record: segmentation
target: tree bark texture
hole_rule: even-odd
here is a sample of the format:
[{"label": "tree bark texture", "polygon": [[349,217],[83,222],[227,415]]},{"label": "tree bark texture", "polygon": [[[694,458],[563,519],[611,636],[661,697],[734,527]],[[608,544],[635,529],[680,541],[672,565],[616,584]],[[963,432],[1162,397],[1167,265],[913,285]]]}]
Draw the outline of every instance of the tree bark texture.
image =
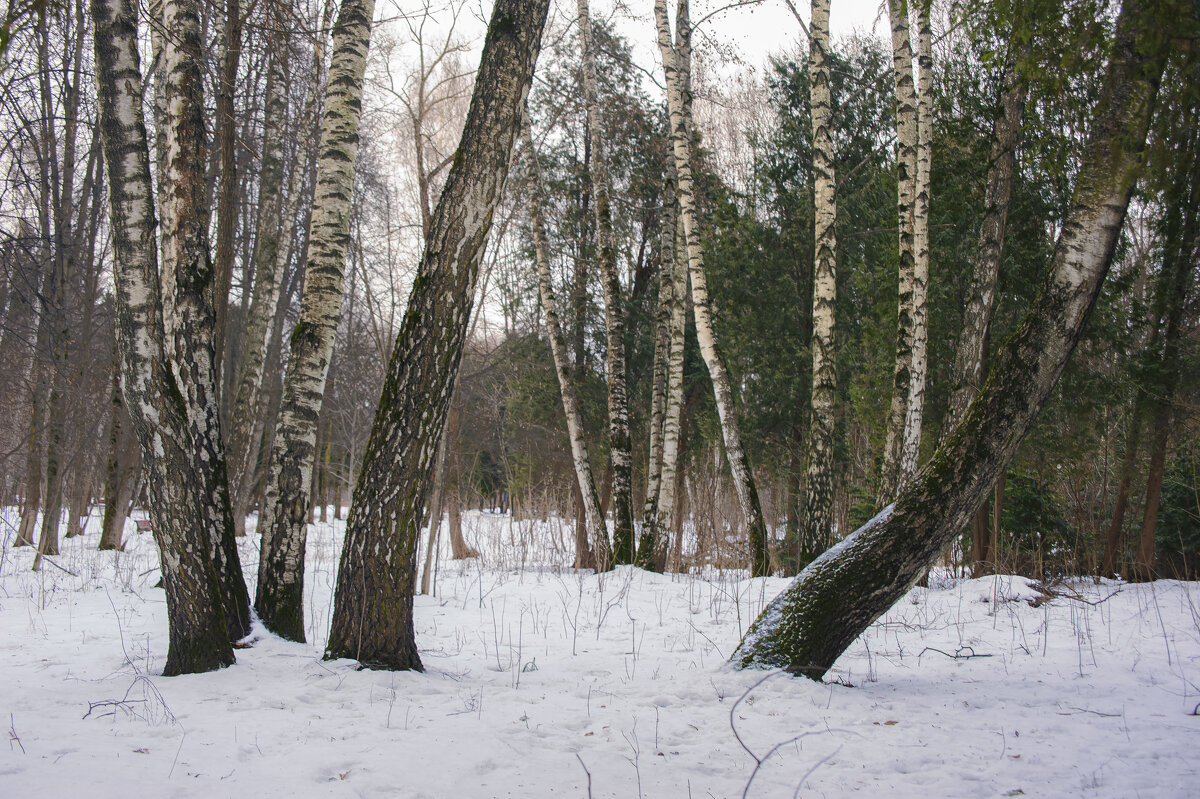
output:
[{"label": "tree bark texture", "polygon": [[420,670],[422,666],[414,638],[412,610],[416,555],[428,481],[465,341],[480,266],[494,213],[502,194],[533,74],[549,0],[499,0],[494,6],[461,142],[440,198],[389,366],[350,512],[338,576],[334,610],[326,658],[351,657],[370,667]]},{"label": "tree bark texture", "polygon": [[188,404],[165,354],[162,300],[155,241],[156,224],[146,129],[142,113],[142,82],[137,45],[137,6],[125,0],[93,0],[92,9],[101,127],[109,189],[119,347],[122,361],[123,389],[146,464],[151,500],[151,518],[160,554],[169,625],[169,645],[164,675],[209,671],[234,663],[222,592],[212,560],[212,542],[221,522],[212,491],[193,474],[195,458]]},{"label": "tree bark texture", "polygon": [[612,564],[612,551],[591,465],[582,416],[575,388],[567,344],[559,319],[558,302],[552,283],[549,248],[542,211],[544,200],[536,151],[527,123],[522,128],[522,141],[529,165],[529,210],[539,282],[539,294],[566,421],[576,481],[583,498],[588,537],[597,554],[597,569],[604,570]]},{"label": "tree bark texture", "polygon": [[[254,256],[254,283],[248,312],[235,394],[231,408],[228,444],[229,480],[233,503],[235,530],[244,534],[244,518],[248,507],[251,445],[251,435],[259,410],[263,363],[270,333],[270,323],[277,306],[285,264],[281,263],[280,238],[292,232],[281,225],[283,181],[283,125],[287,111],[288,67],[290,44],[286,26],[282,26],[268,38],[268,57],[258,212]],[[268,19],[281,23],[273,5],[268,7]],[[298,158],[293,171],[303,170]]]},{"label": "tree bark texture", "polygon": [[1128,0],[1121,9],[1113,50],[1082,156],[1076,187],[1041,293],[1021,325],[998,352],[987,381],[958,426],[898,498],[864,526],[808,566],[758,617],[731,659],[741,667],[781,668],[819,680],[848,646],[908,590],[963,527],[1016,450],[1052,391],[1079,337],[1111,263],[1130,198],[1165,57],[1159,31],[1164,22],[1137,0]]},{"label": "tree bark texture", "polygon": [[[624,293],[620,284],[612,219],[611,192],[597,86],[595,49],[587,0],[576,0],[582,52],[584,98],[591,151],[590,172],[596,225],[597,255],[605,303],[606,353],[613,532],[612,563],[633,563],[635,547],[632,500],[632,446],[629,425],[629,405],[626,374]],[[598,568],[607,568],[602,551],[597,550]]]},{"label": "tree bark texture", "polygon": [[225,0],[223,42],[216,106],[216,122],[220,161],[220,186],[217,204],[217,220],[214,274],[214,371],[220,381],[225,348],[229,295],[232,279],[234,252],[234,239],[238,209],[238,182],[236,154],[235,90],[242,47],[242,20],[239,0]]},{"label": "tree bark texture", "polygon": [[705,275],[691,162],[693,145],[690,106],[690,85],[691,33],[687,0],[679,0],[676,20],[676,42],[672,44],[666,0],[655,0],[655,11],[659,48],[664,63],[672,145],[677,173],[679,201],[685,236],[693,309],[699,346],[711,379],[729,466],[745,524],[751,552],[751,572],[753,576],[765,576],[770,570],[766,528],[751,466],[742,444],[735,400],[727,368],[721,355],[712,322],[711,304]]},{"label": "tree bark texture", "polygon": [[899,255],[898,286],[898,315],[895,362],[890,409],[888,414],[885,447],[876,503],[881,508],[892,501],[907,479],[902,469],[904,434],[913,375],[914,331],[913,304],[915,259],[914,220],[913,216],[917,171],[917,100],[914,81],[907,0],[889,0],[896,106]]},{"label": "tree bark texture", "polygon": [[260,518],[261,554],[255,608],[266,627],[289,640],[304,641],[303,594],[306,528],[310,520],[309,487],[314,466],[317,429],[337,328],[340,321],[355,165],[358,153],[363,81],[375,0],[349,0],[342,4],[333,32],[332,58],[322,126],[319,160],[299,320],[291,335],[290,356],[267,476],[265,500]]},{"label": "tree bark texture", "polygon": [[[652,419],[651,450],[655,460],[648,483],[644,528],[638,551],[638,566],[660,572],[666,569],[669,537],[677,524],[675,510],[682,406],[688,281],[686,257],[678,209],[674,156],[670,153],[666,170],[667,178],[663,209],[658,318],[662,327],[661,353],[656,353],[655,394],[661,392],[659,418],[657,422]],[[654,430],[659,430],[656,442],[653,435]]]},{"label": "tree bark texture", "polygon": [[912,340],[912,367],[906,411],[900,468],[901,480],[906,482],[917,470],[923,425],[925,392],[928,369],[928,290],[930,271],[930,191],[933,125],[933,96],[932,35],[928,2],[917,0],[916,5],[917,29],[917,121],[916,170],[913,197],[913,211]]},{"label": "tree bark texture", "polygon": [[829,1],[813,0],[812,5],[809,62],[809,81],[811,96],[813,148],[814,222],[812,376],[811,409],[808,442],[808,456],[801,516],[799,565],[806,565],[829,546],[833,527],[835,407],[837,396],[836,345],[836,264],[837,248],[835,230],[837,207],[833,143],[830,128],[832,118],[829,53]]}]

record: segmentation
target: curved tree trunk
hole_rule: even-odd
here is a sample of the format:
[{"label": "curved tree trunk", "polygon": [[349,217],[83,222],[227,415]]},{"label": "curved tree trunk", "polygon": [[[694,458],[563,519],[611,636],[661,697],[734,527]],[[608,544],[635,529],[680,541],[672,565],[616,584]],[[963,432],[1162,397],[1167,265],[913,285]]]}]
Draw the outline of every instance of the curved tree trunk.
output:
[{"label": "curved tree trunk", "polygon": [[494,7],[462,139],[437,207],[400,332],[395,344],[351,508],[338,575],[334,609],[326,658],[351,657],[368,666],[396,669],[422,669],[413,630],[412,604],[417,548],[429,473],[443,426],[468,327],[479,270],[495,210],[500,201],[532,76],[549,0],[498,0]]},{"label": "curved tree trunk", "polygon": [[[587,0],[576,0],[582,50],[584,101],[586,106],[591,153],[590,173],[593,192],[598,257],[605,303],[606,352],[609,428],[609,445],[613,526],[612,563],[633,563],[635,542],[633,528],[632,487],[632,447],[629,426],[629,405],[626,376],[624,297],[618,274],[615,239],[612,226],[611,190],[602,130],[596,74],[596,57]],[[598,569],[607,569],[604,550],[597,549]]]},{"label": "curved tree trunk", "polygon": [[225,527],[213,491],[203,480],[209,473],[194,474],[196,445],[191,439],[189,407],[164,351],[163,311],[155,241],[156,218],[152,196],[147,135],[142,113],[141,78],[137,41],[137,6],[125,0],[93,0],[92,9],[101,128],[108,176],[118,330],[125,398],[146,460],[154,535],[160,551],[170,636],[165,675],[205,671],[229,665],[234,661],[221,587],[212,560],[212,541]]},{"label": "curved tree trunk", "polygon": [[830,127],[832,118],[829,53],[829,0],[813,0],[812,7],[809,62],[812,115],[814,192],[814,228],[812,374],[811,410],[808,443],[808,459],[800,524],[798,566],[803,566],[829,547],[833,525],[835,404],[837,397],[836,343],[836,265],[837,249],[835,231],[837,208],[834,156]]},{"label": "curved tree trunk", "polygon": [[299,320],[293,330],[283,396],[268,468],[265,499],[259,523],[262,542],[255,608],[266,627],[289,640],[304,641],[303,586],[306,529],[310,519],[309,489],[314,466],[317,429],[341,309],[355,165],[358,151],[363,79],[375,0],[347,0],[341,7],[333,33],[332,60],[322,128],[319,162]]},{"label": "curved tree trunk", "polygon": [[581,411],[578,403],[566,341],[559,319],[557,299],[553,288],[548,247],[542,208],[544,202],[536,151],[527,123],[522,128],[522,141],[529,163],[529,209],[539,281],[539,294],[565,415],[577,486],[582,495],[589,541],[594,545],[597,556],[597,568],[603,570],[612,565],[612,557],[605,520],[592,471]]},{"label": "curved tree trunk", "polygon": [[747,531],[751,552],[751,572],[753,576],[765,576],[770,570],[766,528],[751,467],[742,445],[735,401],[730,379],[715,336],[703,260],[692,170],[692,137],[690,113],[690,80],[691,34],[687,0],[679,0],[676,22],[676,43],[672,46],[665,0],[655,0],[655,11],[659,47],[664,62],[672,144],[677,173],[679,201],[685,236],[694,315],[699,346],[713,385],[714,398],[721,424],[727,459]]},{"label": "curved tree trunk", "polygon": [[1010,460],[1050,394],[1078,340],[1111,262],[1130,198],[1165,57],[1156,33],[1164,22],[1137,0],[1127,0],[1120,12],[1113,53],[1094,116],[1072,202],[1053,254],[1048,277],[1030,313],[998,353],[986,384],[961,421],[927,465],[893,503],[855,533],[808,566],[759,616],[731,659],[740,666],[781,668],[819,680],[847,647],[909,589],[961,529]]},{"label": "curved tree trunk", "polygon": [[914,223],[913,215],[917,172],[917,100],[914,83],[907,0],[889,0],[896,107],[899,253],[897,338],[891,402],[887,422],[886,441],[876,501],[877,507],[883,507],[893,500],[906,481],[902,466],[905,431],[913,376],[914,332],[913,302],[915,258]]}]

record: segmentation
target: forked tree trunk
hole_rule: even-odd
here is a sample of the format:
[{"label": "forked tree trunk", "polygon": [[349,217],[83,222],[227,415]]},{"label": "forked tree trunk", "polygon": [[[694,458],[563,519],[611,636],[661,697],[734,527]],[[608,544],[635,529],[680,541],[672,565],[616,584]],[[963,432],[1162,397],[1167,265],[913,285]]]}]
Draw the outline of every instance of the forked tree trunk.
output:
[{"label": "forked tree trunk", "polygon": [[998,353],[985,385],[960,422],[926,466],[890,506],[849,537],[808,566],[758,617],[731,659],[741,667],[781,668],[819,680],[848,646],[908,590],[963,527],[1017,449],[1053,389],[1079,337],[1111,263],[1130,198],[1165,57],[1158,33],[1165,21],[1139,0],[1127,0],[1120,12],[1112,55],[1083,154],[1075,192],[1051,260],[1048,277],[1030,313]]},{"label": "forked tree trunk", "polygon": [[[996,286],[1003,248],[1015,166],[1016,149],[1025,108],[1026,82],[1017,72],[1018,59],[1029,51],[1027,47],[1020,53],[1011,53],[1006,66],[1004,91],[1000,99],[1000,109],[994,124],[989,166],[986,182],[984,208],[974,266],[967,294],[962,328],[957,339],[951,379],[951,393],[939,440],[939,445],[955,427],[981,385]],[[975,540],[973,575],[980,576],[995,567],[995,555],[987,539]],[[986,535],[989,527],[984,523],[973,526],[973,536]]]},{"label": "forked tree trunk", "polygon": [[833,527],[835,407],[837,396],[836,345],[836,264],[837,250],[835,228],[837,210],[835,162],[830,126],[832,122],[829,52],[829,0],[814,0],[812,4],[809,64],[809,80],[811,95],[813,147],[814,221],[812,384],[808,451],[800,525],[798,565],[802,567],[829,547]]},{"label": "forked tree trunk", "polygon": [[611,479],[611,506],[613,525],[611,561],[606,563],[604,550],[597,548],[598,569],[605,569],[612,563],[633,563],[635,542],[633,527],[632,488],[632,454],[629,424],[629,405],[626,374],[624,297],[618,273],[615,237],[613,231],[610,182],[601,119],[597,84],[595,47],[587,0],[576,0],[582,52],[584,98],[591,152],[590,170],[596,228],[597,253],[605,304],[606,353],[609,427],[609,448]]},{"label": "forked tree trunk", "polygon": [[712,312],[705,274],[691,163],[693,145],[690,106],[690,82],[691,32],[687,0],[680,0],[676,17],[676,43],[672,45],[666,0],[654,0],[659,47],[664,63],[672,145],[677,172],[679,201],[685,236],[694,316],[699,346],[711,379],[728,462],[746,529],[751,551],[751,575],[765,576],[770,570],[766,528],[751,466],[742,445],[736,405],[730,378],[719,348],[712,322]]},{"label": "forked tree trunk", "polygon": [[255,609],[266,626],[284,638],[304,641],[303,586],[306,529],[310,519],[309,487],[314,466],[317,429],[341,309],[355,165],[358,152],[363,80],[375,0],[347,0],[341,7],[333,33],[333,51],[322,128],[320,152],[300,315],[292,334],[288,366],[267,476],[265,499],[259,523],[262,542]]},{"label": "forked tree trunk", "polygon": [[141,76],[137,43],[137,6],[125,0],[93,0],[92,9],[101,128],[108,176],[118,330],[125,398],[146,460],[154,535],[160,551],[170,636],[165,675],[207,671],[234,663],[222,592],[212,560],[211,542],[228,520],[217,506],[211,486],[194,472],[195,446],[189,430],[189,408],[164,351],[162,305],[155,241],[156,218],[152,195],[146,126],[142,115]]},{"label": "forked tree trunk", "polygon": [[917,100],[914,82],[907,0],[889,0],[896,107],[899,256],[897,337],[891,401],[887,422],[885,447],[875,506],[882,508],[893,500],[906,481],[902,468],[905,431],[913,374],[914,334],[913,302],[915,258],[914,223],[913,215],[917,172]]},{"label": "forked tree trunk", "polygon": [[500,202],[534,69],[549,0],[497,0],[493,10],[461,142],[437,207],[391,359],[353,500],[338,575],[332,622],[326,658],[350,657],[367,666],[420,670],[422,666],[414,635],[412,614],[416,555],[430,469],[441,434],[469,324],[479,270],[496,206]]},{"label": "forked tree trunk", "polygon": [[549,249],[542,212],[543,198],[537,155],[527,122],[522,128],[522,142],[529,164],[529,210],[539,282],[539,295],[564,411],[577,486],[582,495],[588,538],[597,553],[597,568],[603,571],[612,565],[613,557],[591,465],[582,416],[575,388],[566,340],[559,321],[558,302],[552,283]]},{"label": "forked tree trunk", "polygon": [[187,406],[193,446],[191,476],[212,498],[209,508],[210,555],[220,583],[230,638],[234,641],[250,633],[249,599],[235,543],[220,422],[219,389],[215,346],[214,271],[208,248],[209,217],[205,176],[206,156],[202,65],[203,55],[197,0],[166,0],[163,9],[164,26],[173,34],[164,41],[166,125],[165,185],[160,187],[164,211],[161,234],[163,291],[172,298],[171,312],[164,316],[167,349]]}]

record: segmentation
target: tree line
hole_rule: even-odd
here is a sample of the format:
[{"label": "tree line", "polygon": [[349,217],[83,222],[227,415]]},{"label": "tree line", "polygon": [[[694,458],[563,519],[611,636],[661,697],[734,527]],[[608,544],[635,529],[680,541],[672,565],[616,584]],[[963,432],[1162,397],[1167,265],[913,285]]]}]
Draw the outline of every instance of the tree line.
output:
[{"label": "tree line", "polygon": [[[13,544],[38,546],[37,567],[103,503],[102,548],[119,548],[127,515],[144,513],[161,553],[170,629],[168,675],[227,666],[254,613],[276,634],[302,641],[305,531],[314,514],[349,513],[327,654],[385,668],[421,668],[412,626],[412,595],[429,589],[429,563],[445,509],[455,558],[474,555],[460,528],[464,505],[575,518],[575,568],[734,568],[799,575],[756,624],[734,660],[820,676],[858,633],[938,561],[976,576],[996,570],[1151,578],[1194,575],[1200,548],[1196,432],[1199,183],[1196,13],[1182,2],[887,3],[890,39],[830,37],[828,0],[792,9],[799,43],[759,73],[727,60],[685,1],[647,3],[637,29],[659,57],[642,64],[623,21],[587,4],[496,2],[476,70],[459,27],[463,4],[401,4],[387,23],[371,0],[320,2],[81,1],[35,4],[5,22],[0,278],[2,504],[20,507]],[[251,598],[235,544],[253,510],[262,552]]]}]

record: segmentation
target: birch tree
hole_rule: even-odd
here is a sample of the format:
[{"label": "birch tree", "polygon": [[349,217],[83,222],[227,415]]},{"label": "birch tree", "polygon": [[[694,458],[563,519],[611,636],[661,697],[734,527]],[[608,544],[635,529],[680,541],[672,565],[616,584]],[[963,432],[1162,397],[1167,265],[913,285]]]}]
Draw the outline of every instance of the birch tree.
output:
[{"label": "birch tree", "polygon": [[1139,160],[1169,45],[1163,32],[1171,7],[1129,0],[1122,6],[1107,71],[1095,110],[1070,206],[1051,258],[1049,273],[1030,312],[997,354],[988,379],[960,422],[915,479],[902,489],[896,501],[841,543],[810,564],[758,617],[731,659],[741,667],[780,668],[819,680],[848,646],[908,590],[962,527],[1013,455],[1051,393],[1082,332],[1112,260],[1139,169]]},{"label": "birch tree", "polygon": [[469,324],[478,274],[494,213],[500,201],[523,114],[548,8],[548,0],[499,0],[494,6],[460,146],[434,213],[425,248],[392,355],[352,505],[338,575],[334,609],[326,658],[351,657],[370,667],[422,670],[414,635],[412,615],[416,559],[428,483]]},{"label": "birch tree", "polygon": [[659,48],[663,62],[670,121],[670,135],[677,175],[679,203],[687,252],[688,270],[698,343],[713,385],[714,397],[720,419],[726,454],[751,548],[751,573],[756,576],[766,575],[770,570],[766,528],[752,470],[741,441],[741,434],[732,386],[712,325],[712,312],[705,273],[691,161],[693,148],[690,106],[691,27],[687,0],[679,0],[676,16],[676,39],[672,44],[670,23],[665,0],[655,0],[655,14]]},{"label": "birch tree", "polygon": [[[626,375],[624,298],[617,267],[616,243],[613,231],[611,191],[601,119],[597,84],[595,48],[587,0],[577,0],[577,17],[581,40],[584,96],[591,153],[590,171],[596,228],[597,256],[605,304],[606,356],[608,396],[609,444],[613,525],[612,563],[629,563],[633,561],[635,543],[632,516],[632,456],[629,426],[629,405]],[[603,558],[604,550],[597,550],[597,565],[602,571],[612,564]]]},{"label": "birch tree", "polygon": [[809,56],[813,149],[814,219],[812,385],[807,462],[801,517],[799,564],[806,564],[828,547],[833,527],[835,405],[837,398],[836,348],[837,252],[836,232],[837,206],[835,160],[831,132],[832,119],[829,47],[829,1],[815,0],[811,5],[811,26]]},{"label": "birch tree", "polygon": [[552,282],[549,248],[542,209],[544,202],[536,150],[527,122],[522,127],[522,145],[527,155],[529,175],[527,185],[529,193],[529,211],[538,275],[539,297],[561,395],[562,406],[566,420],[576,482],[583,499],[589,541],[595,548],[600,569],[612,562],[607,529],[592,470],[582,418],[574,382],[573,366],[569,358],[568,345],[559,320],[558,301]]},{"label": "birch tree", "polygon": [[291,335],[290,355],[268,471],[264,505],[259,527],[262,541],[255,608],[265,625],[284,638],[304,641],[303,584],[306,531],[310,518],[310,487],[316,450],[317,429],[332,352],[341,313],[346,254],[350,236],[350,213],[361,113],[363,76],[369,46],[374,0],[348,0],[342,4],[332,38],[332,57],[323,115],[320,151],[299,320]]},{"label": "birch tree", "polygon": [[93,0],[92,9],[101,127],[109,189],[119,346],[122,363],[124,394],[145,460],[151,499],[150,513],[161,559],[169,628],[169,645],[164,675],[209,671],[234,663],[223,593],[212,559],[212,543],[228,523],[218,503],[219,491],[206,481],[212,471],[195,472],[196,444],[189,416],[197,414],[177,378],[167,354],[155,232],[156,225],[146,128],[142,111],[142,78],[137,42],[137,6],[125,0]]},{"label": "birch tree", "polygon": [[915,86],[907,0],[889,0],[896,108],[899,257],[896,355],[883,461],[877,495],[877,508],[888,504],[906,480],[903,470],[905,434],[914,379],[915,327],[914,311],[915,251],[914,208],[916,190],[918,150],[917,101]]}]

